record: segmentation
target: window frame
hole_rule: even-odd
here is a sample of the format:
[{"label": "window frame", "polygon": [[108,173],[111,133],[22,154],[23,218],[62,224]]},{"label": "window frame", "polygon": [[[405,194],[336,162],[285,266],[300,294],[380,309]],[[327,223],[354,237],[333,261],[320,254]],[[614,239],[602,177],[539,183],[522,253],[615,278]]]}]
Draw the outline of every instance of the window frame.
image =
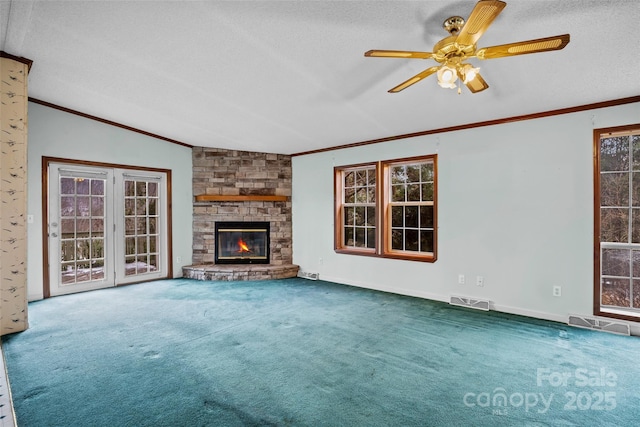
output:
[{"label": "window frame", "polygon": [[[594,315],[623,320],[636,321],[640,320],[640,310],[632,307],[626,308],[622,307],[608,306],[602,304],[602,277],[608,275],[602,275],[602,258],[603,248],[614,248],[627,249],[631,251],[640,249],[640,243],[614,243],[601,241],[601,202],[601,140],[605,138],[636,135],[640,130],[640,123],[638,124],[598,129],[594,129],[593,138],[594,214],[594,264],[593,311]],[[630,286],[633,286],[633,272],[629,271]],[[631,198],[628,209],[633,210],[634,208]],[[630,294],[630,304],[633,305],[633,296]],[[633,172],[630,167],[628,172],[631,176]],[[631,223],[628,228],[631,232]],[[631,222],[631,215],[628,220]]]},{"label": "window frame", "polygon": [[[437,200],[438,191],[437,178],[437,154],[426,155],[339,166],[334,167],[334,249],[336,253],[370,256],[432,263],[437,260],[437,233],[438,229]],[[392,226],[391,207],[397,206],[398,202],[391,202],[391,185],[390,171],[392,167],[402,165],[419,164],[422,163],[431,163],[433,167],[433,201],[403,202],[405,206],[433,206],[433,252],[425,252],[393,249],[391,235]],[[345,245],[344,202],[345,187],[344,182],[344,174],[351,171],[366,169],[375,168],[376,181],[375,186],[375,210],[376,214],[375,225],[375,248],[354,247]]]}]

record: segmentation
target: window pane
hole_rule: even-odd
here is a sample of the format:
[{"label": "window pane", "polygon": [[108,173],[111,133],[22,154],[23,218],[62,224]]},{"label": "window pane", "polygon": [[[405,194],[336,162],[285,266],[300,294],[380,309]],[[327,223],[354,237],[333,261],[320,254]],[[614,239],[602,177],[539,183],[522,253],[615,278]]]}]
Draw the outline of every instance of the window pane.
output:
[{"label": "window pane", "polygon": [[158,199],[154,198],[150,198],[149,200],[148,198],[148,214],[151,215],[157,215],[157,205]]},{"label": "window pane", "polygon": [[[104,258],[103,241],[104,243],[103,239],[92,239],[91,244],[91,252],[92,258]],[[95,261],[94,264],[95,266]]]},{"label": "window pane", "polygon": [[137,218],[136,225],[137,223],[136,229],[136,233],[139,234],[146,234],[147,230],[147,225],[146,218],[142,217],[141,218]]},{"label": "window pane", "polygon": [[367,188],[357,188],[355,197],[356,201],[356,203],[367,203],[367,198],[368,192]]},{"label": "window pane", "polygon": [[601,174],[600,184],[601,206],[610,206],[621,207],[629,205],[629,173],[607,173],[605,174]]},{"label": "window pane", "polygon": [[633,282],[633,308],[640,308],[640,280],[634,279]]},{"label": "window pane", "polygon": [[149,258],[149,262],[150,270],[152,271],[156,271],[158,267],[157,258],[155,255],[151,255]]},{"label": "window pane", "polygon": [[376,201],[376,196],[375,187],[369,187],[367,190],[367,202],[370,203],[375,203]]},{"label": "window pane", "polygon": [[630,251],[626,249],[602,249],[602,274],[609,276],[617,276],[628,277],[630,274]]},{"label": "window pane", "polygon": [[60,180],[60,194],[75,194],[75,178],[61,177]]},{"label": "window pane", "polygon": [[156,241],[157,240],[155,236],[150,236],[149,239],[149,251],[150,253],[154,253],[157,252]]},{"label": "window pane", "polygon": [[351,171],[352,172],[345,172],[344,175],[344,186],[347,187],[353,187],[355,184],[355,173]]},{"label": "window pane", "polygon": [[365,224],[365,219],[366,207],[362,206],[357,206],[355,209],[355,225],[358,226],[364,226]]},{"label": "window pane", "polygon": [[128,235],[134,235],[135,233],[135,218],[125,218],[125,234]]},{"label": "window pane", "polygon": [[404,225],[404,208],[401,206],[392,206],[391,211],[392,222],[391,226],[394,227],[403,227]]},{"label": "window pane", "polygon": [[142,197],[146,196],[146,182],[144,181],[140,181],[136,182],[136,196],[141,197]]},{"label": "window pane", "polygon": [[365,170],[358,170],[360,171],[356,171],[355,184],[355,185],[359,187],[362,186],[366,186],[366,185],[368,181],[367,175],[367,171]]},{"label": "window pane", "polygon": [[91,182],[91,194],[94,195],[104,195],[104,180],[98,179],[92,179]]},{"label": "window pane", "polygon": [[402,250],[403,248],[403,235],[402,230],[393,229],[391,235],[392,245],[392,249],[395,250]]},{"label": "window pane", "polygon": [[613,137],[611,138],[605,138],[601,139],[600,156],[600,161],[601,171],[629,171],[629,137]]},{"label": "window pane", "polygon": [[603,305],[606,305],[620,307],[630,307],[630,279],[614,279],[604,278],[602,282],[602,296],[601,301]]},{"label": "window pane", "polygon": [[125,268],[125,275],[127,276],[131,275],[135,275],[137,271],[136,270],[136,264],[135,257],[126,257],[125,260],[126,265]]},{"label": "window pane", "polygon": [[422,201],[433,201],[434,191],[433,183],[424,183],[426,184],[422,184]]},{"label": "window pane", "polygon": [[633,265],[632,269],[633,273],[633,277],[635,277],[640,278],[640,250],[636,250],[632,251],[632,257]]},{"label": "window pane", "polygon": [[[416,228],[418,227],[418,206],[406,206],[405,209],[405,227],[409,227]],[[417,242],[417,237],[416,240]]]},{"label": "window pane", "polygon": [[421,197],[420,190],[420,184],[408,184],[407,187],[407,201],[420,201]]},{"label": "window pane", "polygon": [[149,182],[148,185],[148,196],[153,197],[157,197],[158,195],[158,184],[154,182]]},{"label": "window pane", "polygon": [[104,216],[104,197],[95,196],[91,196],[91,215],[94,216]]},{"label": "window pane", "polygon": [[138,198],[140,199],[136,199],[136,215],[146,215],[146,199],[142,198]]},{"label": "window pane", "polygon": [[367,214],[366,225],[369,226],[375,226],[376,224],[375,211],[375,207],[367,207],[366,210]]},{"label": "window pane", "polygon": [[375,228],[368,228],[367,231],[367,247],[370,248],[375,248],[376,238]]},{"label": "window pane", "polygon": [[78,218],[76,221],[76,235],[81,236],[85,236],[86,238],[89,234],[90,228],[90,222],[88,218],[86,219]]},{"label": "window pane", "polygon": [[368,180],[367,182],[369,186],[371,186],[375,187],[376,183],[376,173],[375,168],[369,168],[371,169],[367,169],[368,173]]},{"label": "window pane", "polygon": [[635,208],[637,209],[632,209],[632,240],[631,238],[632,243],[640,243],[640,209]]},{"label": "window pane", "polygon": [[149,234],[157,234],[157,217],[150,217],[148,218],[149,230]]},{"label": "window pane", "polygon": [[632,135],[633,158],[632,169],[635,171],[640,171],[640,134],[638,135]]},{"label": "window pane", "polygon": [[420,250],[419,249],[419,235],[418,230],[405,229],[405,250],[416,251]]},{"label": "window pane", "polygon": [[75,196],[61,196],[60,199],[60,210],[61,216],[71,217],[75,216]]},{"label": "window pane", "polygon": [[138,237],[137,240],[137,253],[139,254],[143,254],[147,253],[147,238],[146,236],[144,237]]},{"label": "window pane", "polygon": [[433,163],[429,162],[430,163],[423,163],[421,166],[421,181],[424,182],[429,182],[434,181],[434,172]]},{"label": "window pane", "polygon": [[403,184],[406,182],[407,176],[406,178],[405,166],[393,166],[390,171],[391,177],[391,184]]},{"label": "window pane", "polygon": [[355,231],[355,246],[360,247],[365,247],[365,229],[363,228],[356,228]]},{"label": "window pane", "polygon": [[633,173],[632,176],[632,206],[636,206],[640,207],[640,173]]},{"label": "window pane", "polygon": [[90,191],[90,181],[89,179],[79,178],[75,178],[77,184],[76,185],[76,194],[88,195]]},{"label": "window pane", "polygon": [[344,202],[347,203],[355,203],[355,188],[346,188],[344,192]]},{"label": "window pane", "polygon": [[420,230],[421,241],[420,245],[421,243],[420,251],[425,252],[433,252],[433,231],[429,231],[423,230],[421,232]]},{"label": "window pane", "polygon": [[134,181],[130,181],[128,180],[124,182],[125,188],[125,195],[126,197],[130,197],[135,196],[135,192]]},{"label": "window pane", "polygon": [[135,199],[131,198],[127,198],[126,200],[125,198],[125,216],[128,216],[135,215]]},{"label": "window pane", "polygon": [[420,209],[420,227],[423,228],[433,228],[433,206],[421,206]]},{"label": "window pane", "polygon": [[98,235],[102,235],[104,231],[104,219],[100,218],[95,218],[91,219],[91,232],[92,236],[97,237]]},{"label": "window pane", "polygon": [[420,169],[419,165],[409,165],[406,167],[407,181],[408,182],[415,183],[419,183],[420,181]]},{"label": "window pane", "polygon": [[628,228],[629,214],[628,209],[603,208],[601,211],[601,242],[617,242],[628,243]]},{"label": "window pane", "polygon": [[79,260],[85,260],[89,258],[90,254],[89,250],[90,248],[89,241],[86,239],[77,239],[76,242],[76,259]]},{"label": "window pane", "polygon": [[76,198],[76,216],[89,216],[90,214],[90,198],[87,196],[79,196],[77,197]]},{"label": "window pane", "polygon": [[354,225],[355,209],[354,207],[345,207],[344,210],[345,214],[344,215],[344,225]]},{"label": "window pane", "polygon": [[125,239],[125,255],[132,255],[136,253],[135,241],[135,237],[128,237],[126,238]]},{"label": "window pane", "polygon": [[75,242],[74,240],[66,241],[62,240],[64,241],[61,241],[61,261],[73,261],[75,258],[76,253],[75,252]]},{"label": "window pane", "polygon": [[404,184],[401,184],[397,185],[393,185],[391,188],[391,201],[394,202],[404,202],[405,200],[405,196],[406,188]]},{"label": "window pane", "polygon": [[353,228],[349,227],[344,229],[344,243],[343,241],[344,246],[352,246],[355,244],[353,243],[354,237],[354,232]]},{"label": "window pane", "polygon": [[65,218],[60,220],[60,229],[62,238],[73,238],[75,235],[75,219],[71,218]]}]

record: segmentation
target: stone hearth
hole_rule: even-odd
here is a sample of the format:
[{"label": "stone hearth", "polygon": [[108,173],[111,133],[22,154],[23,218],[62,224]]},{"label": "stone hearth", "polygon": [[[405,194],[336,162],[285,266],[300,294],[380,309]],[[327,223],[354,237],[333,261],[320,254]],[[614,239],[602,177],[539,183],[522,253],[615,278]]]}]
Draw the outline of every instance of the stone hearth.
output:
[{"label": "stone hearth", "polygon": [[264,280],[278,279],[296,277],[299,269],[298,265],[289,264],[279,265],[251,264],[234,265],[226,264],[202,264],[198,265],[183,266],[183,277],[199,280],[230,281],[241,281]]}]

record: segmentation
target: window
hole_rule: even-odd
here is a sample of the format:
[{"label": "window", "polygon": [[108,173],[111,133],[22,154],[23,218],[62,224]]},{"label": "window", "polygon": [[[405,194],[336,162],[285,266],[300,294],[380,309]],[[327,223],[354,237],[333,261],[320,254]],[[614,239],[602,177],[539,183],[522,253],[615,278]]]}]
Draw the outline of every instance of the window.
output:
[{"label": "window", "polygon": [[640,125],[621,128],[596,130],[594,138],[596,159],[595,164],[595,221],[595,261],[594,313],[600,315],[637,320],[640,315]]},{"label": "window", "polygon": [[436,155],[418,157],[339,167],[335,168],[336,199],[335,204],[335,248],[337,252],[434,262],[436,258],[436,236],[437,232],[436,217]]}]

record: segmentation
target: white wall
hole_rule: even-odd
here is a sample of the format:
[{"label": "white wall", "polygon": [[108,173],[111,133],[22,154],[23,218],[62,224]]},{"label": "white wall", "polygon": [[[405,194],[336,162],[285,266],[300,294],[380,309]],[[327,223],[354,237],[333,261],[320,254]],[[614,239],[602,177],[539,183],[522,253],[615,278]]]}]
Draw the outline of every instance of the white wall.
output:
[{"label": "white wall", "polygon": [[[302,270],[319,273],[324,280],[437,300],[448,301],[451,294],[490,299],[496,310],[563,322],[567,321],[567,314],[592,315],[593,275],[593,129],[640,122],[640,103],[608,108],[369,145],[293,157],[293,245],[294,261]],[[438,260],[433,264],[334,253],[333,248],[333,166],[344,165],[427,154],[438,153]],[[562,287],[562,297],[552,297],[552,288],[557,285]],[[484,276],[484,287],[475,286],[475,276]],[[466,275],[466,285],[458,284],[458,274]]]},{"label": "white wall", "polygon": [[[190,148],[168,142],[30,102],[28,108],[29,125],[28,138],[28,214],[34,216],[34,222],[28,224],[27,236],[28,240],[28,297],[30,301],[43,298],[42,219],[41,162],[43,156],[98,162],[169,169],[172,171],[173,266],[174,276],[181,276],[181,265],[191,265],[192,247],[192,157]],[[176,263],[177,257],[181,257],[182,263]]]}]

